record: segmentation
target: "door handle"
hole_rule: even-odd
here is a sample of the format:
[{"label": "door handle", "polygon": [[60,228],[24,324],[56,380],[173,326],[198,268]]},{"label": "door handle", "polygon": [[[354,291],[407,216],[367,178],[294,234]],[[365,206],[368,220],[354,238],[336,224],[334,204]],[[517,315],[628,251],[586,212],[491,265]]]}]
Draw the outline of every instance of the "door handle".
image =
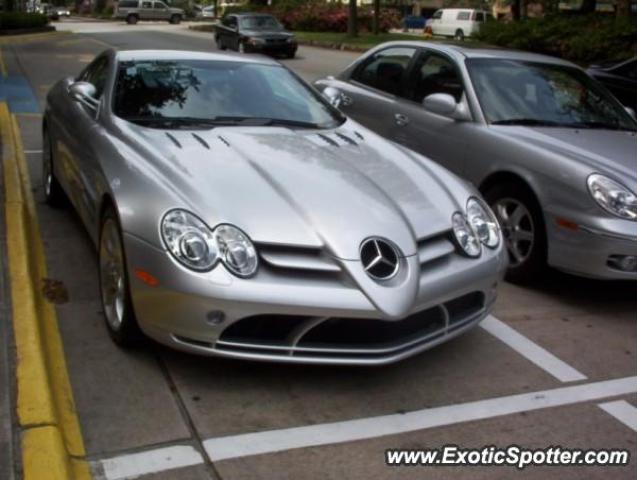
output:
[{"label": "door handle", "polygon": [[405,126],[410,123],[409,122],[409,118],[405,115],[401,114],[395,114],[394,119],[395,117],[395,123],[399,126]]}]

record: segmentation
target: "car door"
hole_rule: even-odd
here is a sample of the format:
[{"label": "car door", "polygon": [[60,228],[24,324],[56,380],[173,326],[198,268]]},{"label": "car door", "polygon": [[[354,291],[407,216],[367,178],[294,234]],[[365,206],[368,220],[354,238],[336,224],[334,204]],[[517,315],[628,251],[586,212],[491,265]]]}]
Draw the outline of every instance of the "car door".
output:
[{"label": "car door", "polygon": [[151,1],[145,0],[140,3],[139,15],[141,20],[150,20],[154,19],[153,2]]},{"label": "car door", "polygon": [[[68,99],[70,104],[66,116],[68,123],[64,126],[63,145],[60,157],[64,158],[65,168],[65,175],[69,196],[80,216],[87,225],[92,225],[95,214],[95,199],[96,195],[94,177],[97,166],[96,137],[99,133],[97,119],[100,106],[94,109],[80,102]],[[108,55],[101,55],[90,64],[80,75],[77,80],[88,82],[94,85],[96,89],[95,98],[101,103],[110,67],[110,61]]]},{"label": "car door", "polygon": [[410,71],[405,90],[405,97],[394,104],[392,128],[388,131],[388,136],[399,143],[432,159],[459,175],[463,174],[467,143],[467,133],[473,126],[472,122],[455,120],[426,110],[422,103],[425,97],[438,93],[444,93],[453,96],[457,103],[464,103],[467,109],[463,82],[459,70],[452,59],[445,54],[423,49],[418,54]]},{"label": "car door", "polygon": [[442,35],[443,33],[442,28],[442,24],[443,10],[437,10],[432,16],[431,27],[433,36],[434,35]]},{"label": "car door", "polygon": [[239,32],[238,19],[235,15],[231,15],[227,17],[227,22],[225,35],[226,37],[225,45],[229,48],[235,50],[239,50]]},{"label": "car door", "polygon": [[165,3],[156,1],[153,4],[153,20],[169,20],[170,14],[168,7]]},{"label": "car door", "polygon": [[394,121],[394,104],[402,94],[409,69],[413,58],[416,54],[416,48],[399,46],[384,49],[377,52],[363,61],[352,74],[348,82],[344,82],[334,85],[344,93],[344,100],[340,108],[345,113],[380,135],[386,135],[391,128]]}]

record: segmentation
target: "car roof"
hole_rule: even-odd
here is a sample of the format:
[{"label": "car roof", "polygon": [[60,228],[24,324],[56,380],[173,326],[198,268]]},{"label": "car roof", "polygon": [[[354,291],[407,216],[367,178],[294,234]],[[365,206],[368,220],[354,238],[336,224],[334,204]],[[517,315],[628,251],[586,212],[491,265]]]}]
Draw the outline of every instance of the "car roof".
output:
[{"label": "car roof", "polygon": [[480,45],[472,45],[467,42],[462,44],[446,42],[408,41],[397,41],[385,43],[376,48],[392,44],[405,46],[406,45],[418,47],[428,48],[450,54],[458,54],[467,58],[491,58],[545,63],[569,66],[575,66],[574,64],[562,59],[550,56],[510,49]]},{"label": "car roof", "polygon": [[253,63],[269,65],[280,65],[276,61],[267,57],[243,55],[238,54],[214,53],[195,51],[169,50],[121,50],[113,52],[117,61],[140,61],[163,60],[197,60],[220,61],[246,63]]}]

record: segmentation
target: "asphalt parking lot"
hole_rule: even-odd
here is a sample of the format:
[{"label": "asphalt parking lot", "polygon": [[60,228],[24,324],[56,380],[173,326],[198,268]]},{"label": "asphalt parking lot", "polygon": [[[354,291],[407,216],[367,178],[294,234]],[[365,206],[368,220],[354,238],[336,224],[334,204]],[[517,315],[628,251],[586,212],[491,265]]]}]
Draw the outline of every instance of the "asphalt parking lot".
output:
[{"label": "asphalt parking lot", "polygon": [[[595,478],[634,479],[637,475],[637,290],[632,283],[592,281],[552,271],[542,283],[526,288],[503,283],[493,316],[471,332],[407,361],[380,368],[344,368],[263,364],[190,356],[150,343],[135,351],[121,351],[109,339],[103,321],[97,283],[97,261],[93,246],[75,214],[69,209],[53,209],[43,204],[40,171],[40,113],[47,90],[60,78],[76,74],[103,48],[168,48],[208,50],[214,47],[208,35],[176,29],[164,32],[155,28],[116,26],[57,36],[1,46],[7,75],[24,78],[33,97],[25,93],[17,116],[30,172],[50,278],[57,286],[53,295],[85,447],[95,478],[200,479],[287,478],[291,479],[484,478]],[[554,445],[584,449],[627,448],[635,459],[626,467],[530,467],[520,472],[511,467],[387,467],[384,453],[387,448],[420,449],[450,444],[468,447],[520,445],[537,449]],[[284,62],[307,80],[336,73],[355,58],[354,54],[302,47],[298,59]]]}]

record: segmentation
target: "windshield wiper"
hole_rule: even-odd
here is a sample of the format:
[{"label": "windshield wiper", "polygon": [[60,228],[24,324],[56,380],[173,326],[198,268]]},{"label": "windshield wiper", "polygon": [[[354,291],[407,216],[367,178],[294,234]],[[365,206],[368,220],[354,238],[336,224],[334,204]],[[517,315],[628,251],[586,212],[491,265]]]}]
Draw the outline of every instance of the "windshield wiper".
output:
[{"label": "windshield wiper", "polygon": [[213,128],[217,126],[286,126],[299,128],[318,129],[323,126],[315,123],[294,120],[262,117],[228,116],[219,116],[212,118],[186,117],[150,117],[137,117],[127,118],[125,120],[145,126],[155,126],[163,128]]},{"label": "windshield wiper", "polygon": [[532,126],[546,126],[557,127],[570,126],[570,125],[562,123],[546,120],[537,119],[529,118],[516,118],[512,119],[499,120],[491,122],[492,125],[509,125]]},{"label": "windshield wiper", "polygon": [[214,121],[215,120],[193,117],[157,117],[150,116],[146,117],[137,117],[125,118],[127,121],[144,126],[148,126],[171,129],[190,128],[211,128],[220,125]]},{"label": "windshield wiper", "polygon": [[576,126],[581,128],[600,129],[620,131],[629,131],[633,132],[637,131],[637,129],[623,126],[618,124],[609,123],[597,121],[588,121],[586,122],[581,122],[576,124]]}]

